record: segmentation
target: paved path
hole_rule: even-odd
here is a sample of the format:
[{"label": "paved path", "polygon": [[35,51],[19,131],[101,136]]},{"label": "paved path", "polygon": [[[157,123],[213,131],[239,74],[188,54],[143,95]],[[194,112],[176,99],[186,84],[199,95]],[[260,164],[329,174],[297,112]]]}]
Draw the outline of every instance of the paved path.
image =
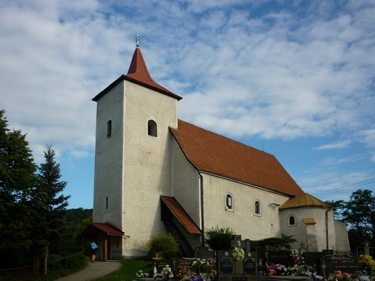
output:
[{"label": "paved path", "polygon": [[87,266],[79,272],[60,278],[54,281],[90,281],[103,276],[107,275],[116,270],[120,268],[121,264],[119,262],[115,261],[108,261],[104,262],[98,261],[94,263],[90,262],[89,262]]}]

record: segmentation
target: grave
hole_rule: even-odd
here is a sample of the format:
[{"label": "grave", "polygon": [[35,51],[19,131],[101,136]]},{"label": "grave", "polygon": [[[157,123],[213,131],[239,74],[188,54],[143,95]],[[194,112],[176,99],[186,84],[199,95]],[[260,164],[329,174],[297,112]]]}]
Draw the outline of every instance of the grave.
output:
[{"label": "grave", "polygon": [[[233,235],[231,243],[231,248],[226,251],[218,251],[217,261],[218,263],[218,281],[248,281],[250,276],[256,275],[257,271],[257,267],[256,260],[252,255],[250,251],[250,240],[241,240],[241,235]],[[239,247],[243,249],[244,256],[241,256],[240,260],[234,260],[234,257],[232,255],[232,249],[235,247]]]},{"label": "grave", "polygon": [[265,254],[266,261],[270,264],[272,263],[275,264],[281,264],[287,267],[295,265],[294,264],[294,262],[291,256],[291,252],[289,251],[266,251]]},{"label": "grave", "polygon": [[323,252],[304,252],[303,255],[304,261],[306,265],[313,266],[319,263],[320,258],[323,258]]},{"label": "grave", "polygon": [[364,266],[362,263],[358,263],[353,260],[349,259],[327,258],[320,258],[319,262],[317,263],[316,268],[317,274],[322,276],[326,278],[326,280],[329,276],[329,275],[334,273],[335,271],[339,270],[343,273],[346,273],[345,272],[349,274],[354,278],[356,278],[360,272],[364,270]]}]

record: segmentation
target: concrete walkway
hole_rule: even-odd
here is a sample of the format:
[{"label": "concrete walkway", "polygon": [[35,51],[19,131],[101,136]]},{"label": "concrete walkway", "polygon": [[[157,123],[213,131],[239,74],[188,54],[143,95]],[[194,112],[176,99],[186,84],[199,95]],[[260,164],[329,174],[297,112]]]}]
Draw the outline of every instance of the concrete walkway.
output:
[{"label": "concrete walkway", "polygon": [[80,271],[70,275],[60,278],[54,281],[89,281],[97,279],[97,278],[105,276],[116,270],[120,268],[121,264],[117,261],[105,261],[107,262],[96,261],[95,263],[89,262],[87,266],[83,269]]}]

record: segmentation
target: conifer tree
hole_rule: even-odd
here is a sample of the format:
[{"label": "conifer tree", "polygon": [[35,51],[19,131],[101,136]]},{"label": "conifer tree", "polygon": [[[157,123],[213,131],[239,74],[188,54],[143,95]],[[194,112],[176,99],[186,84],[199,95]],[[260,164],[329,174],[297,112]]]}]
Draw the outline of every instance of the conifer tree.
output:
[{"label": "conifer tree", "polygon": [[39,222],[36,236],[38,236],[40,244],[44,245],[45,254],[44,271],[45,275],[47,272],[47,262],[50,244],[57,245],[64,237],[68,235],[68,227],[64,220],[67,206],[68,206],[68,200],[71,196],[64,196],[62,193],[67,183],[64,181],[60,181],[61,176],[60,171],[60,164],[56,163],[55,159],[55,152],[52,148],[52,146],[47,146],[47,150],[44,152],[45,162],[39,166],[39,186],[37,196],[39,196],[39,200],[35,200],[38,204],[35,209],[39,209]]},{"label": "conifer tree", "polygon": [[21,130],[10,130],[8,127],[8,121],[5,116],[5,110],[0,110],[0,256],[6,256],[8,265],[18,262],[14,260],[19,251],[25,251],[32,243],[31,230],[33,226],[32,215],[29,205],[30,196],[36,184],[36,168],[31,151],[26,140],[26,135],[21,134]]}]

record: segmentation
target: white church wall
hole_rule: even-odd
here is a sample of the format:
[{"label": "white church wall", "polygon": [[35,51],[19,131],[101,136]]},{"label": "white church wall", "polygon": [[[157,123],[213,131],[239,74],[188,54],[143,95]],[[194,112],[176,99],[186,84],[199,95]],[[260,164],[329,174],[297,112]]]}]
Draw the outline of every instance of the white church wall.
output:
[{"label": "white church wall", "polygon": [[[125,94],[126,98],[125,103],[124,130],[124,148],[123,177],[124,181],[122,198],[123,202],[123,231],[131,238],[124,240],[124,255],[142,256],[148,252],[147,242],[150,236],[166,230],[161,220],[160,203],[160,195],[170,196],[171,190],[170,184],[171,166],[170,138],[169,127],[177,127],[177,100],[149,89],[126,81]],[[148,135],[148,120],[154,120],[157,125],[157,137]]]},{"label": "white church wall", "polygon": [[199,175],[197,169],[189,162],[176,141],[173,137],[173,145],[172,149],[173,151],[174,181],[172,184],[173,191],[171,196],[174,196],[184,209],[189,215],[196,224],[201,228],[201,207],[200,196],[199,179]]},{"label": "white church wall", "polygon": [[337,220],[334,220],[335,234],[336,238],[336,242],[335,249],[338,251],[346,252],[350,252],[350,247],[349,243],[347,227],[345,223]]},{"label": "white church wall", "polygon": [[[119,83],[108,93],[101,98],[97,103],[96,139],[95,162],[94,193],[93,221],[98,222],[103,222],[110,221],[112,224],[121,229],[122,225],[122,214],[121,210],[122,204],[122,164],[123,142],[123,107],[124,101],[123,96],[123,83]],[[110,119],[112,123],[111,137],[107,137],[107,123]],[[108,209],[107,206],[107,199],[108,201]]]},{"label": "white church wall", "polygon": [[[229,227],[233,229],[235,233],[242,236],[242,239],[258,240],[270,237],[280,237],[280,224],[278,208],[269,205],[273,203],[281,205],[290,197],[284,195],[262,189],[257,188],[234,181],[222,178],[202,172],[203,178],[205,228],[209,229],[216,226],[223,227]],[[229,211],[225,209],[225,200],[227,192],[233,195],[233,211]],[[257,199],[261,204],[261,215],[259,216],[254,213],[254,204]]]},{"label": "white church wall", "polygon": [[[285,209],[280,211],[281,231],[284,234],[289,236],[292,235],[298,241],[292,244],[292,248],[298,249],[300,247],[300,243],[303,242],[305,246],[308,246],[307,235],[307,231],[306,226],[302,220],[304,218],[312,218],[316,221],[315,228],[316,237],[318,251],[321,251],[326,248],[327,244],[326,219],[326,208],[316,207],[301,207],[297,208]],[[333,213],[331,209],[328,213],[328,248],[332,250],[332,246],[335,246],[335,234],[333,218]],[[296,226],[288,226],[288,218],[292,213],[295,217],[296,221]],[[311,235],[311,231],[309,231],[309,235]]]}]

